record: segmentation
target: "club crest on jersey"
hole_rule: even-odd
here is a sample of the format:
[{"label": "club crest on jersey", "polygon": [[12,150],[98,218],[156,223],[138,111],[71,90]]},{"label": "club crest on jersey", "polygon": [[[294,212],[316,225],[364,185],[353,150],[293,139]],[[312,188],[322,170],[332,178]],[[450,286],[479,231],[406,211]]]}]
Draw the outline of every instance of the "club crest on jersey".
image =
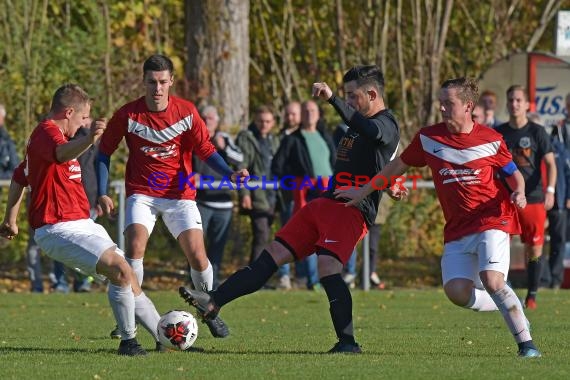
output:
[{"label": "club crest on jersey", "polygon": [[524,136],[526,137],[522,137],[519,141],[519,147],[525,149],[526,149],[531,147],[531,142],[530,137]]}]

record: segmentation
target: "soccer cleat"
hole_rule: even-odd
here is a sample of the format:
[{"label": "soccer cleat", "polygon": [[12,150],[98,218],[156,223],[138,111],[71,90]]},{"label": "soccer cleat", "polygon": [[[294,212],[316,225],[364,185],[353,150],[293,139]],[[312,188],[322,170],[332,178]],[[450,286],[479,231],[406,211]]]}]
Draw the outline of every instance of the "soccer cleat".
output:
[{"label": "soccer cleat", "polygon": [[360,347],[357,343],[351,344],[353,343],[346,343],[338,342],[333,346],[334,347],[327,352],[330,353],[349,353],[353,354],[362,353],[362,351]]},{"label": "soccer cleat", "polygon": [[179,294],[184,300],[186,302],[197,309],[200,315],[203,319],[212,320],[216,318],[219,311],[219,307],[217,307],[208,293],[196,290],[188,289],[184,287],[179,287]]},{"label": "soccer cleat", "polygon": [[223,320],[218,316],[217,315],[214,319],[210,320],[206,319],[202,321],[208,326],[208,327],[213,337],[218,338],[224,338],[230,335],[229,329]]},{"label": "soccer cleat", "polygon": [[536,299],[534,298],[527,298],[525,301],[525,307],[531,310],[535,310],[537,308]]},{"label": "soccer cleat", "polygon": [[119,346],[118,355],[131,356],[143,356],[148,354],[137,341],[136,338],[131,338],[133,339],[122,340]]},{"label": "soccer cleat", "polygon": [[541,354],[537,349],[533,348],[526,347],[518,351],[518,356],[522,358],[537,358],[541,357]]},{"label": "soccer cleat", "polygon": [[117,325],[115,327],[110,333],[110,337],[113,339],[121,339],[121,335],[120,330]]},{"label": "soccer cleat", "polygon": [[292,286],[290,277],[288,275],[284,275],[279,278],[279,283],[277,287],[279,289],[285,290],[289,290],[292,289]]},{"label": "soccer cleat", "polygon": [[180,296],[189,304],[195,307],[202,318],[202,322],[206,323],[212,335],[217,338],[226,338],[229,334],[229,329],[223,320],[218,315],[220,309],[213,301],[210,295],[205,292],[188,289],[180,286],[179,291]]},{"label": "soccer cleat", "polygon": [[165,346],[160,342],[157,341],[156,343],[155,350],[156,352],[161,353],[165,353],[173,351],[173,350]]}]

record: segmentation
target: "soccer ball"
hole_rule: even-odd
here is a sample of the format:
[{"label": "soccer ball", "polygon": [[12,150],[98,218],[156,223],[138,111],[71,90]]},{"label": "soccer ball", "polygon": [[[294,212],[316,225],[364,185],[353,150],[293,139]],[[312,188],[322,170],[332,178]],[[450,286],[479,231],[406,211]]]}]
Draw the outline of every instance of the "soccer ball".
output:
[{"label": "soccer ball", "polygon": [[198,337],[198,325],[196,320],[193,315],[185,311],[177,310],[171,310],[160,317],[157,329],[159,340],[165,347],[182,350],[186,350],[190,348]]}]

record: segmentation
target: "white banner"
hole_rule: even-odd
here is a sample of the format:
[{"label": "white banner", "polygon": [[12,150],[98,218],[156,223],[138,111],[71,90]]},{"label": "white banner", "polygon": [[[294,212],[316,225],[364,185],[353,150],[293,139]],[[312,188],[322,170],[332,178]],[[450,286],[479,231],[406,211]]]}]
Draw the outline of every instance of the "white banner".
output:
[{"label": "white banner", "polygon": [[560,56],[570,56],[570,11],[566,10],[562,11],[559,11],[557,17],[556,47],[555,55]]}]

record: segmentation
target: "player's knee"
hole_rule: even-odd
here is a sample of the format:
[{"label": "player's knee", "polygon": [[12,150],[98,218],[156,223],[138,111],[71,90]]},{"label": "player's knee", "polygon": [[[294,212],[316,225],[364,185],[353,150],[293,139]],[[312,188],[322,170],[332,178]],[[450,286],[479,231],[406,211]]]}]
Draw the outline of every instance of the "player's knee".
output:
[{"label": "player's knee", "polygon": [[485,288],[490,294],[494,293],[499,290],[504,288],[505,282],[503,274],[498,272],[489,271],[485,271],[480,273],[480,278],[482,283]]},{"label": "player's knee", "polygon": [[130,284],[132,277],[132,269],[124,258],[120,255],[113,251],[110,251],[103,254],[97,265],[97,272],[106,276],[113,285],[124,287]]},{"label": "player's knee", "polygon": [[472,289],[473,286],[472,283],[464,283],[461,281],[451,280],[444,285],[444,290],[446,295],[451,302],[458,306],[464,307],[468,304],[471,297]]}]

